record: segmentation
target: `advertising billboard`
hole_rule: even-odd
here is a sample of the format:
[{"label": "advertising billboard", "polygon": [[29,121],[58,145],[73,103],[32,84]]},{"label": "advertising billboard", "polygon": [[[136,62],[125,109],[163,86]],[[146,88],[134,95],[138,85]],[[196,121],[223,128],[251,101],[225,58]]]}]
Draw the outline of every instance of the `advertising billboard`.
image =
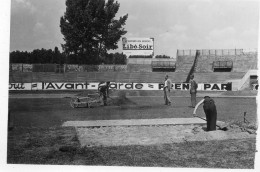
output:
[{"label": "advertising billboard", "polygon": [[142,55],[146,56],[153,55],[154,53],[154,38],[129,38],[123,37],[122,39],[123,49],[123,53],[128,56],[133,55]]},{"label": "advertising billboard", "polygon": [[[9,90],[14,90],[18,91],[25,90],[97,90],[98,88],[99,83],[97,82],[61,82],[39,82],[37,83],[9,83]],[[110,89],[123,90],[163,90],[165,84],[161,83],[127,83],[115,82],[111,82],[109,87]],[[196,90],[207,91],[231,91],[232,89],[232,83],[198,83],[198,89]],[[190,90],[190,83],[172,83],[172,89],[175,90],[186,90],[186,91]],[[258,89],[258,86],[254,89]]]}]

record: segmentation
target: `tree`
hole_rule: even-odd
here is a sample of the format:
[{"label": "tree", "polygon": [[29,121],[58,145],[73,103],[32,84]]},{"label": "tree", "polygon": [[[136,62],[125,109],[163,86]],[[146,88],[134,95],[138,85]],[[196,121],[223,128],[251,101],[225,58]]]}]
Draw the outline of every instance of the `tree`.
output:
[{"label": "tree", "polygon": [[114,49],[118,48],[117,43],[120,39],[126,32],[123,27],[124,26],[128,16],[127,14],[119,18],[118,20],[114,19],[117,12],[118,12],[120,5],[118,2],[114,2],[114,0],[108,0],[106,3],[105,0],[66,0],[66,10],[63,17],[61,17],[60,22],[61,33],[64,35],[65,44],[62,45],[64,52],[69,55],[72,54],[76,55],[84,63],[98,63],[100,57],[105,57],[108,50]]},{"label": "tree", "polygon": [[119,53],[118,52],[114,53],[107,54],[107,56],[106,56],[104,61],[103,62],[103,63],[108,64],[122,64],[120,65],[126,64],[127,58],[125,57],[127,56],[122,53]]}]

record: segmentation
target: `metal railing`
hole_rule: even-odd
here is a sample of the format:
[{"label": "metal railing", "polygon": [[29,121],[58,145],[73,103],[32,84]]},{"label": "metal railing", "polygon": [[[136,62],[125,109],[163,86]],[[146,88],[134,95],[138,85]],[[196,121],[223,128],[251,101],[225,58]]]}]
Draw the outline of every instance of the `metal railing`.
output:
[{"label": "metal railing", "polygon": [[[200,49],[200,55],[207,55],[220,56],[231,55],[235,55],[252,54],[257,53],[257,49]],[[196,50],[177,50],[177,57],[180,56],[195,56],[196,54]]]}]

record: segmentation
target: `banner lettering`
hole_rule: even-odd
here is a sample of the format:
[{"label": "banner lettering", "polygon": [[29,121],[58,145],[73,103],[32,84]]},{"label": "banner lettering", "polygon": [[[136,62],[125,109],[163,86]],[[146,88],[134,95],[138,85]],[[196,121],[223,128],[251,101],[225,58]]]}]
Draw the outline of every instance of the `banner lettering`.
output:
[{"label": "banner lettering", "polygon": [[[91,82],[89,83],[85,82],[69,83],[63,82],[59,83],[53,82],[41,82],[37,83],[9,83],[9,90],[97,90],[98,88],[99,83],[97,82]],[[163,90],[165,84],[161,83],[129,83],[111,82],[109,87],[110,89],[123,90]],[[199,83],[198,85],[198,89],[196,90],[207,91],[231,91],[232,89],[232,83]],[[171,89],[174,90],[189,90],[190,88],[190,84],[188,83],[172,83]],[[253,89],[258,89],[258,85],[254,85]]]}]

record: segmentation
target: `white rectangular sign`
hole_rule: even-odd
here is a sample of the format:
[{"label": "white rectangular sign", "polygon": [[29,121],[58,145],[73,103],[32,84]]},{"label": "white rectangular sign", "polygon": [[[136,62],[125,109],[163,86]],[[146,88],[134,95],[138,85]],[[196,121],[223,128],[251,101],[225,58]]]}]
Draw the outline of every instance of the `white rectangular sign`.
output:
[{"label": "white rectangular sign", "polygon": [[123,53],[128,56],[133,55],[144,55],[148,56],[149,55],[153,55],[154,53],[154,38],[129,38],[123,37],[122,39],[123,49]]}]

